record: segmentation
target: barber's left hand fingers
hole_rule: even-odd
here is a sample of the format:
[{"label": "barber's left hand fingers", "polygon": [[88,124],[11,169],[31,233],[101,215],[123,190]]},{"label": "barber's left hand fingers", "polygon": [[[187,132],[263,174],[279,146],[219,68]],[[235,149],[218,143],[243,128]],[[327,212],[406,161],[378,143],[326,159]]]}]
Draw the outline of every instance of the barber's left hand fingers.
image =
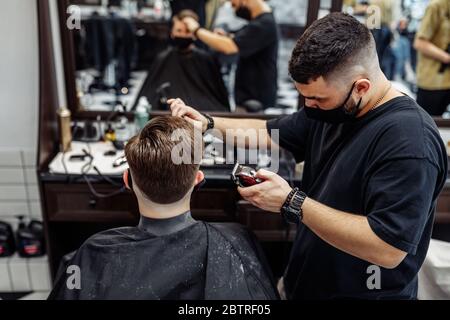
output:
[{"label": "barber's left hand fingers", "polygon": [[278,175],[270,171],[263,169],[261,169],[256,172],[256,177],[261,179],[264,180],[270,180],[274,178]]},{"label": "barber's left hand fingers", "polygon": [[264,181],[262,183],[246,188],[238,188],[238,191],[244,199],[248,201],[257,207],[267,211],[279,213],[282,206],[292,189],[289,185],[283,178],[276,174],[265,170],[260,170],[256,176]]},{"label": "barber's left hand fingers", "polygon": [[196,30],[194,29],[197,29],[199,25],[199,24],[196,20],[191,17],[186,17],[181,21],[183,21],[191,33],[192,32]]},{"label": "barber's left hand fingers", "polygon": [[259,189],[259,185],[253,185],[255,186],[247,187],[238,187],[238,191],[243,198],[247,200],[250,198],[251,198],[258,194],[260,187]]},{"label": "barber's left hand fingers", "polygon": [[172,107],[180,105],[181,106],[185,106],[185,105],[184,101],[179,98],[175,98],[177,99],[170,99],[167,101],[170,107],[172,108]]},{"label": "barber's left hand fingers", "polygon": [[268,207],[266,202],[261,195],[264,193],[260,190],[264,188],[262,187],[260,183],[259,185],[255,185],[250,187],[241,188],[241,187],[238,188],[238,192],[239,192],[243,199],[249,202],[254,206],[264,210],[268,210]]},{"label": "barber's left hand fingers", "polygon": [[172,116],[178,116],[179,112],[186,106],[182,100],[180,99],[172,99],[168,100],[168,103],[172,112]]}]

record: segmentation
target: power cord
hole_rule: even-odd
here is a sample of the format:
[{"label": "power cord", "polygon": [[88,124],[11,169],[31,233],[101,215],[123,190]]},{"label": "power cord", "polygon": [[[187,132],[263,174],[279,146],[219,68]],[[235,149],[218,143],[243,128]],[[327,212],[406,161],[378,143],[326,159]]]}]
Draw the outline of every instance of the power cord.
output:
[{"label": "power cord", "polygon": [[[103,199],[112,197],[120,194],[126,192],[126,186],[122,185],[103,175],[96,166],[93,166],[93,157],[91,153],[90,145],[87,143],[88,148],[88,152],[85,148],[83,151],[90,160],[81,168],[81,174],[89,189],[92,195],[98,198]],[[110,193],[105,193],[107,194],[97,192],[89,179],[87,173],[92,169],[98,173],[101,178],[112,185],[116,187],[120,187],[121,188]]]}]

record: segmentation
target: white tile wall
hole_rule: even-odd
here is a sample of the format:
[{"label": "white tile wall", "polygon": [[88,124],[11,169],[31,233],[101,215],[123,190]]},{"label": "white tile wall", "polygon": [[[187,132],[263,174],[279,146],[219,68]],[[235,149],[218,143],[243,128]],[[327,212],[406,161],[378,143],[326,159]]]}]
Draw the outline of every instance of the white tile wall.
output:
[{"label": "white tile wall", "polygon": [[32,291],[48,291],[52,289],[50,274],[48,266],[48,260],[47,256],[43,257],[33,258],[27,259],[29,274],[30,272],[31,286]]},{"label": "white tile wall", "polygon": [[0,150],[0,166],[5,167],[22,167],[22,160],[21,151],[19,150]]},{"label": "white tile wall", "polygon": [[[2,42],[0,49],[2,56],[0,60],[0,81],[1,85],[0,94],[2,103],[0,109],[0,220],[12,223],[14,228],[17,229],[17,215],[40,216],[40,208],[35,204],[39,202],[36,179],[33,175],[37,160],[39,85],[39,67],[37,19],[37,8],[36,1],[1,0],[0,21],[0,38]],[[0,291],[10,292],[28,287],[32,288],[47,287],[39,284],[40,279],[48,279],[48,269],[46,260],[29,261],[15,257],[16,258],[0,258]],[[15,30],[22,35],[22,41],[17,41],[17,35],[10,30]],[[57,5],[56,0],[52,0],[53,6]],[[31,278],[36,275],[36,279]]]},{"label": "white tile wall", "polygon": [[29,184],[27,185],[28,199],[26,200],[31,201],[40,201],[40,198],[38,185],[34,184]]},{"label": "white tile wall", "polygon": [[42,220],[42,214],[41,205],[40,201],[31,201],[29,202],[30,206],[30,217],[35,220]]},{"label": "white tile wall", "polygon": [[37,173],[35,168],[34,167],[30,168],[26,167],[24,171],[25,175],[25,182],[29,184],[36,184],[38,183],[37,178]]},{"label": "white tile wall", "polygon": [[20,149],[16,150],[10,149],[0,149],[0,219],[15,217],[19,215],[24,215],[35,219],[42,220],[42,215],[40,207],[40,199],[37,175],[35,163],[36,153],[34,149]]},{"label": "white tile wall", "polygon": [[27,259],[24,259],[18,256],[14,256],[9,259],[8,263],[10,279],[12,286],[12,292],[24,292],[31,291],[31,283],[29,275],[28,268]]},{"label": "white tile wall", "polygon": [[23,149],[22,152],[23,165],[26,167],[36,167],[37,161],[37,153],[35,150],[31,149]]},{"label": "white tile wall", "polygon": [[28,216],[30,212],[29,213],[30,209],[27,201],[0,201],[0,219],[4,218],[5,217],[14,217],[18,215],[21,215]]},{"label": "white tile wall", "polygon": [[[36,168],[36,152],[31,149],[22,149],[18,150],[6,149],[0,149],[0,220],[11,224],[14,230],[17,230],[18,224],[17,216],[22,215],[32,219],[42,220],[41,206]],[[0,292],[23,292],[32,291],[38,293],[43,293],[41,298],[46,297],[51,289],[51,282],[47,257],[33,258],[28,259],[22,258],[16,254],[12,257],[0,258]]]},{"label": "white tile wall", "polygon": [[52,288],[50,275],[48,265],[48,260],[47,256],[34,258],[23,258],[15,254],[14,256],[5,258],[0,258],[0,292],[6,293],[9,292],[26,292],[30,291],[37,292],[49,292]]},{"label": "white tile wall", "polygon": [[50,293],[50,291],[36,291],[38,292],[34,292],[22,298],[19,299],[22,300],[30,300],[34,301],[39,300],[47,300],[48,297]]},{"label": "white tile wall", "polygon": [[26,187],[25,185],[16,185],[2,184],[4,185],[0,185],[0,201],[28,201]]},{"label": "white tile wall", "polygon": [[0,167],[0,184],[25,184],[25,179],[24,170],[20,168],[10,168]]},{"label": "white tile wall", "polygon": [[12,292],[12,288],[11,279],[9,274],[8,259],[6,258],[0,258],[0,292]]}]

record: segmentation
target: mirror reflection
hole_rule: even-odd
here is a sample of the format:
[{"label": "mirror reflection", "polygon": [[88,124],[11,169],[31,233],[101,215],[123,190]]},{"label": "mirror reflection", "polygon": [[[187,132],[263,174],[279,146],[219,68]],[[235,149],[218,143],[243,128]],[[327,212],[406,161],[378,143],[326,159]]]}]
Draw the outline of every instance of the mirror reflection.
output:
[{"label": "mirror reflection", "polygon": [[[269,113],[280,114],[294,112],[298,106],[298,94],[287,72],[290,53],[307,20],[308,0],[284,1],[279,0],[265,1],[217,0],[165,1],[161,0],[135,1],[115,1],[71,0],[68,12],[79,12],[81,17],[80,29],[73,30],[77,94],[81,109],[89,111],[110,111],[118,109],[133,111],[141,106],[151,110],[168,110],[167,98],[178,97],[202,111]],[[320,14],[327,14],[331,5],[331,0],[321,2]]]}]

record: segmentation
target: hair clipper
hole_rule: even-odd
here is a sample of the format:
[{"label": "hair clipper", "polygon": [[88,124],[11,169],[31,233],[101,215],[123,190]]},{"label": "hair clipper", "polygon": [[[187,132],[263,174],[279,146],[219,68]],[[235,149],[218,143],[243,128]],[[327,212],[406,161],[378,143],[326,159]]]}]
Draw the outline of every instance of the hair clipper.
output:
[{"label": "hair clipper", "polygon": [[264,181],[256,177],[256,172],[253,168],[245,166],[243,166],[238,163],[237,162],[231,174],[231,178],[232,180],[237,186],[242,187],[249,187],[263,182]]}]

